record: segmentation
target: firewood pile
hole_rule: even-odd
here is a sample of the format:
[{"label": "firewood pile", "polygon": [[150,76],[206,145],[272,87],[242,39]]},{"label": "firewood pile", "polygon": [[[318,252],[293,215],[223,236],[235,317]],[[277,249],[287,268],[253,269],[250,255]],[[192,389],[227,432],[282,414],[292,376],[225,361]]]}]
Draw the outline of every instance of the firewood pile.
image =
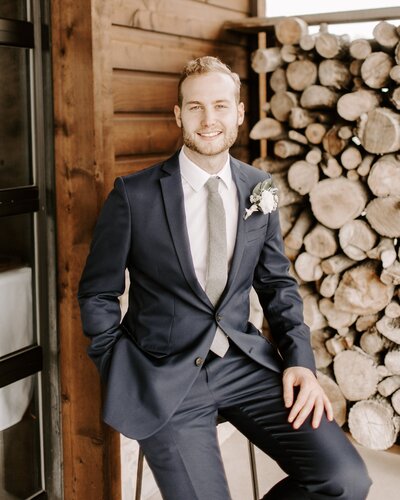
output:
[{"label": "firewood pile", "polygon": [[268,139],[268,158],[258,158],[253,164],[271,173],[279,192],[280,215],[286,250],[303,296],[305,320],[312,332],[312,342],[320,380],[334,404],[336,418],[341,425],[346,423],[356,441],[372,449],[387,449],[398,440],[400,423],[400,251],[398,239],[400,232],[400,28],[386,22],[379,22],[373,30],[374,40],[358,39],[350,42],[349,37],[331,34],[324,25],[318,34],[310,35],[306,23],[298,18],[285,18],[274,27],[278,46],[257,50],[252,56],[252,68],[259,73],[267,73],[268,88],[267,117],[260,120],[250,132],[251,139]]}]

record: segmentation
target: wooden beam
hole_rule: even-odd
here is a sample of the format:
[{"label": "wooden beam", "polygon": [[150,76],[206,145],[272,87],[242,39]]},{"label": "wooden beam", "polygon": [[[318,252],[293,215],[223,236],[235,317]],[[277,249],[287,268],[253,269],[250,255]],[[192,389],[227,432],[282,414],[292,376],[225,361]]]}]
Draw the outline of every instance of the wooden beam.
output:
[{"label": "wooden beam", "polygon": [[251,9],[251,4],[252,0],[194,0],[197,2],[202,3],[206,3],[222,7],[228,11],[227,16],[230,10],[243,12],[250,15]]},{"label": "wooden beam", "polygon": [[[382,8],[336,12],[301,15],[295,16],[301,18],[309,25],[317,25],[322,23],[337,24],[375,21],[395,19],[400,19],[400,7],[388,7]],[[224,29],[237,31],[247,33],[254,33],[271,28],[277,23],[285,17],[280,16],[278,17],[255,17],[247,18],[240,22],[228,21],[224,24]]]},{"label": "wooden beam", "polygon": [[76,296],[79,279],[87,255],[93,227],[104,198],[104,170],[107,160],[100,162],[107,140],[99,134],[104,125],[99,126],[96,122],[101,114],[97,106],[104,106],[98,99],[100,84],[99,63],[92,60],[103,55],[93,50],[92,39],[97,50],[98,38],[96,34],[107,20],[107,2],[91,0],[51,0],[52,56],[55,136],[54,142],[55,160],[56,198],[59,320],[62,409],[63,461],[64,475],[64,498],[71,500],[120,498],[119,449],[119,439],[101,420],[101,405],[102,397],[99,376],[85,353],[88,341],[82,335],[79,311]]}]

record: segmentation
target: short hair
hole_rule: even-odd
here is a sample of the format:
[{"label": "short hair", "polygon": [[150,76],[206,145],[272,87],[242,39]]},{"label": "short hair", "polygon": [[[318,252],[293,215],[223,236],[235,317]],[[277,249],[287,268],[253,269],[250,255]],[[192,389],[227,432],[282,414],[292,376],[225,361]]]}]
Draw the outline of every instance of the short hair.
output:
[{"label": "short hair", "polygon": [[240,90],[241,84],[239,76],[237,73],[231,71],[231,69],[218,58],[210,56],[203,56],[190,61],[186,64],[182,71],[178,85],[178,103],[181,107],[183,99],[181,88],[184,81],[190,76],[216,72],[227,74],[231,77],[234,83],[237,102],[240,102]]}]

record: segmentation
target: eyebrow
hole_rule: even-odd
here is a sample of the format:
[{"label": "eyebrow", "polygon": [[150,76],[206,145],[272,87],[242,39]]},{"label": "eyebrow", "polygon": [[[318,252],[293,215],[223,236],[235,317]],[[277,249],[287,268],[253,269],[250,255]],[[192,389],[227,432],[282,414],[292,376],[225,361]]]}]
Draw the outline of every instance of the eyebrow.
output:
[{"label": "eyebrow", "polygon": [[[213,101],[213,104],[224,103],[226,103],[230,101],[227,99],[219,99],[215,101]],[[189,101],[185,104],[187,105],[198,104],[204,104],[200,101],[192,100],[194,101]]]}]

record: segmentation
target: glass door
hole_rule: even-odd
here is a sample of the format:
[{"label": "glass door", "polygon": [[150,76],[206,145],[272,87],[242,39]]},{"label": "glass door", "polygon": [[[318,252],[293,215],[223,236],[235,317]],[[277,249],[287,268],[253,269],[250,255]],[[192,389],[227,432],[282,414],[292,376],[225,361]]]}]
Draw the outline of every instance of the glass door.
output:
[{"label": "glass door", "polygon": [[47,498],[47,477],[46,464],[59,457],[50,457],[51,439],[43,424],[52,420],[49,392],[44,385],[50,383],[49,376],[51,369],[47,358],[50,332],[50,312],[49,250],[52,244],[48,237],[48,175],[46,171],[46,99],[42,93],[45,86],[43,64],[47,33],[41,12],[45,5],[36,0],[1,0],[0,5],[0,499],[5,500]]}]

